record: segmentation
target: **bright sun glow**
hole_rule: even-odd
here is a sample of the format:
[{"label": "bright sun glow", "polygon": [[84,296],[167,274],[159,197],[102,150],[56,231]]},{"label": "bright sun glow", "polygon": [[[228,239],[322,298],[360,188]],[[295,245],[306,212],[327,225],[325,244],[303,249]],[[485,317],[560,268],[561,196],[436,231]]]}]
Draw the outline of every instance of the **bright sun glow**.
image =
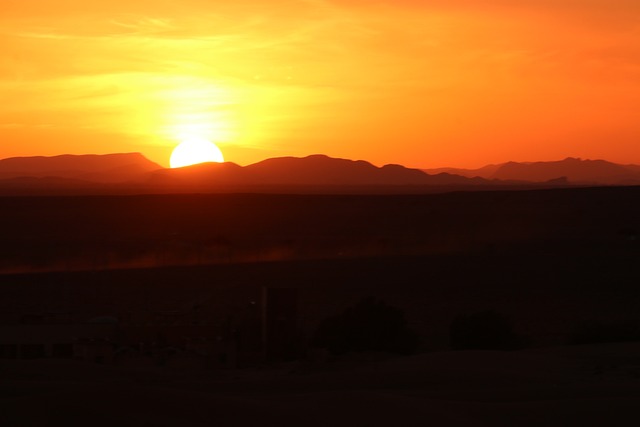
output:
[{"label": "bright sun glow", "polygon": [[170,160],[170,164],[171,168],[177,168],[208,162],[215,162],[219,163],[224,162],[223,154],[217,146],[208,140],[200,138],[192,138],[182,141],[173,151]]}]

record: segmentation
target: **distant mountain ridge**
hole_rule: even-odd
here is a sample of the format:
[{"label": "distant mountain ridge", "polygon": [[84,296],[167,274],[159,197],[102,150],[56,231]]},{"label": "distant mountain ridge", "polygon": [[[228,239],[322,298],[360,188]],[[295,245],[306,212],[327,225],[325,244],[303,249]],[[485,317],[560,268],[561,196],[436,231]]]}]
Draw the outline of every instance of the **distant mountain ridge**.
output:
[{"label": "distant mountain ridge", "polygon": [[571,157],[558,161],[520,163],[515,161],[496,165],[490,165],[477,169],[460,169],[452,168],[424,169],[425,173],[445,172],[468,177],[480,177],[485,179],[512,180],[534,182],[545,182],[564,178],[569,182],[575,184],[621,185],[640,184],[640,165],[622,165],[602,160],[586,160]]},{"label": "distant mountain ridge", "polygon": [[449,168],[425,171],[392,164],[379,167],[365,161],[334,158],[323,155],[272,158],[243,167],[233,163],[206,163],[175,169],[167,169],[148,160],[140,152],[102,155],[66,155],[50,157],[23,157],[0,160],[0,195],[41,194],[141,194],[235,192],[278,193],[385,193],[418,193],[460,190],[524,189],[565,187],[569,185],[640,185],[640,166],[630,165],[624,166],[600,160],[593,161],[569,158],[559,162],[516,163],[512,162],[471,170]]},{"label": "distant mountain ridge", "polygon": [[64,155],[49,157],[40,156],[34,157],[17,157],[0,160],[0,179],[27,178],[46,178],[50,177],[110,183],[139,179],[143,174],[163,168],[159,165],[152,162],[139,153],[116,153],[118,154],[94,155]]},{"label": "distant mountain ridge", "polygon": [[368,162],[334,158],[323,155],[313,155],[301,158],[291,157],[272,158],[243,167],[233,163],[206,163],[175,169],[166,169],[148,160],[139,153],[104,155],[67,155],[51,157],[25,157],[0,160],[0,194],[5,195],[145,194],[208,192],[326,193],[393,193],[447,191],[454,189],[469,189],[492,186],[496,183],[482,178],[470,178],[444,173],[433,175],[399,165],[375,166]]},{"label": "distant mountain ridge", "polygon": [[154,173],[153,180],[157,183],[169,183],[189,185],[220,186],[229,185],[258,187],[271,186],[405,186],[428,185],[473,185],[488,184],[488,181],[480,178],[472,179],[449,174],[429,175],[417,169],[411,169],[398,165],[388,165],[377,167],[368,162],[333,158],[323,155],[312,155],[304,158],[286,157],[269,159],[243,167],[230,163],[217,164],[213,163],[203,164],[185,168],[160,170]]}]

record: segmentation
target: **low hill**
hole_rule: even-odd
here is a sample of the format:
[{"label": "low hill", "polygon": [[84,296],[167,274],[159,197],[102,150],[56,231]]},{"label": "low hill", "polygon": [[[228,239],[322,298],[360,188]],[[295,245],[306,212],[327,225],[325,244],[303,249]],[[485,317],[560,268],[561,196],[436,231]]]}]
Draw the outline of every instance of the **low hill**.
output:
[{"label": "low hill", "polygon": [[368,162],[334,158],[322,155],[313,155],[304,158],[286,157],[269,159],[244,167],[231,163],[218,164],[214,163],[202,164],[184,168],[158,171],[153,174],[151,181],[156,185],[181,186],[201,189],[227,187],[259,188],[274,187],[352,187],[393,186],[408,186],[487,185],[491,182],[480,178],[470,179],[465,177],[443,173],[436,175],[430,175],[416,169],[411,169],[398,165],[388,165],[377,167]]},{"label": "low hill", "polygon": [[49,157],[40,156],[34,157],[17,157],[0,160],[0,179],[28,178],[43,178],[50,177],[82,180],[96,182],[121,182],[139,179],[146,173],[163,168],[157,164],[149,160],[139,153],[117,153],[119,154],[95,155],[64,155]]},{"label": "low hill", "polygon": [[584,160],[577,158],[568,158],[561,161],[549,162],[520,163],[510,162],[503,165],[493,174],[492,178],[503,179],[513,179],[540,182],[565,176],[570,182],[581,183],[614,184],[633,178],[640,178],[640,173],[624,166],[602,160]]},{"label": "low hill", "polygon": [[451,168],[429,169],[423,170],[428,173],[446,172],[467,177],[479,177],[487,179],[526,181],[531,182],[546,182],[563,178],[574,184],[626,185],[631,184],[640,184],[640,165],[622,165],[602,160],[590,160],[570,157],[560,161],[540,162],[511,162],[495,165],[490,165],[477,169],[459,169]]},{"label": "low hill", "polygon": [[478,177],[486,179],[490,179],[503,164],[490,164],[478,169],[469,169],[446,167],[441,168],[423,169],[423,172],[430,174],[436,174],[445,173],[459,175],[465,177],[471,178]]},{"label": "low hill", "polygon": [[443,172],[428,174],[423,171],[393,164],[379,167],[365,161],[334,158],[323,155],[312,155],[304,158],[286,157],[268,159],[248,166],[241,166],[230,162],[222,163],[206,163],[175,169],[166,169],[150,161],[138,153],[124,154],[10,158],[0,161],[0,195],[66,195],[121,194],[210,193],[221,192],[358,194],[367,193],[385,194],[402,193],[431,193],[435,192],[564,187],[568,185],[567,180],[556,178],[536,185],[522,180],[469,177]]}]

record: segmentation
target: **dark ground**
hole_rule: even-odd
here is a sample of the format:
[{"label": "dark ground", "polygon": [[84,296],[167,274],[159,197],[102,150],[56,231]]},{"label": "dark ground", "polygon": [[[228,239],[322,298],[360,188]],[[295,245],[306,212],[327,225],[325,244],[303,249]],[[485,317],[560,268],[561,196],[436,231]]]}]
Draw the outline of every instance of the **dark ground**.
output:
[{"label": "dark ground", "polygon": [[[590,323],[640,323],[640,187],[508,192],[456,193],[419,196],[343,196],[203,195],[0,199],[0,220],[3,225],[0,252],[0,311],[3,324],[11,325],[34,313],[67,313],[75,323],[103,316],[122,318],[135,314],[197,311],[204,325],[241,312],[259,297],[262,287],[297,288],[299,341],[306,344],[321,321],[370,295],[403,310],[410,327],[421,336],[420,355],[398,357],[377,354],[347,355],[312,363],[309,359],[229,370],[179,371],[153,366],[137,368],[60,360],[0,361],[2,425],[142,425],[146,426],[265,425],[424,425],[430,422],[449,425],[624,425],[640,402],[640,351],[636,344],[599,344],[565,347],[577,327]],[[511,319],[515,332],[526,339],[527,349],[511,352],[477,351],[449,352],[449,325],[456,316],[494,309]]]},{"label": "dark ground", "polygon": [[640,212],[640,187],[619,187],[528,191],[468,192],[426,195],[350,196],[240,194],[0,198],[0,220],[3,226],[0,244],[0,271],[9,272],[121,268],[302,259],[443,254],[520,252],[524,257],[533,252],[553,253],[559,256],[617,252],[637,249]]}]

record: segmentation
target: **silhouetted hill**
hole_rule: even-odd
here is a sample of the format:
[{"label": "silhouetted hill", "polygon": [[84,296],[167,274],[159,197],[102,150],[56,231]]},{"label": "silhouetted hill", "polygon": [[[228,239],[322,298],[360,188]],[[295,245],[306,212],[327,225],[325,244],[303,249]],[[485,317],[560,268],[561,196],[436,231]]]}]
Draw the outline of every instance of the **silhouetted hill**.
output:
[{"label": "silhouetted hill", "polygon": [[478,177],[488,179],[492,177],[495,173],[503,164],[490,164],[478,169],[466,169],[447,167],[441,168],[423,169],[424,172],[430,174],[436,174],[445,173],[457,175],[470,178]]},{"label": "silhouetted hill", "polygon": [[510,180],[534,182],[555,182],[560,178],[566,178],[567,182],[578,184],[592,184],[623,185],[636,184],[640,183],[640,165],[622,165],[602,160],[585,160],[577,158],[567,158],[561,161],[543,162],[533,162],[527,163],[511,162],[495,165],[489,165],[479,169],[458,169],[452,168],[428,169],[424,170],[431,173],[443,171],[469,177],[476,176],[487,179]]},{"label": "silhouetted hill", "polygon": [[127,182],[116,183],[89,181],[80,179],[51,176],[45,177],[37,177],[24,176],[14,178],[0,179],[0,197],[13,196],[78,196],[114,194],[142,194],[146,191],[140,191],[140,186]]},{"label": "silhouetted hill", "polygon": [[303,158],[288,157],[269,159],[246,167],[246,171],[254,180],[268,184],[285,184],[295,183],[303,185],[420,185],[428,182],[428,177],[421,171],[407,168],[397,165],[389,165],[379,168],[367,162],[332,158],[321,155],[315,155]]},{"label": "silhouetted hill", "polygon": [[216,164],[212,163],[171,170],[162,170],[154,173],[151,180],[155,185],[176,186],[185,186],[197,189],[228,187],[235,188],[239,187],[256,189],[270,187],[282,188],[287,187],[336,187],[409,186],[486,185],[491,183],[481,178],[474,179],[448,174],[429,175],[417,169],[411,169],[398,165],[389,165],[377,167],[365,161],[357,161],[334,158],[322,155],[313,155],[304,158],[286,157],[269,159],[244,167],[231,163]]},{"label": "silhouetted hill", "polygon": [[585,182],[592,183],[613,184],[636,177],[640,175],[627,167],[602,160],[584,160],[576,158],[568,158],[564,160],[553,162],[537,162],[525,164],[521,163],[510,162],[503,165],[493,174],[493,178],[502,179],[513,179],[537,182],[547,181],[553,179],[564,176],[571,182]]},{"label": "silhouetted hill", "polygon": [[157,189],[161,188],[182,187],[186,186],[203,188],[210,187],[212,182],[222,186],[235,184],[241,182],[243,175],[243,168],[235,163],[229,162],[223,163],[204,163],[191,166],[174,169],[163,169],[152,172],[148,177],[148,184]]},{"label": "silhouetted hill", "polygon": [[[363,194],[426,193],[474,190],[553,188],[564,187],[576,183],[585,183],[584,179],[576,180],[577,172],[565,171],[566,167],[547,167],[550,171],[529,170],[534,164],[507,164],[487,167],[480,170],[486,173],[497,167],[490,178],[470,177],[443,172],[432,174],[394,164],[378,167],[361,160],[357,161],[314,155],[302,158],[291,157],[273,158],[243,167],[233,163],[207,163],[176,169],[164,169],[138,153],[124,154],[13,158],[0,160],[0,195],[48,195],[133,194],[234,192],[332,194]],[[610,169],[617,169],[627,172],[615,174],[616,180],[606,182],[625,185],[640,184],[640,172],[636,173],[630,168],[596,160],[588,165],[605,163],[607,167],[599,176],[614,176]],[[563,164],[582,161],[568,158]]]},{"label": "silhouetted hill", "polygon": [[54,177],[106,183],[121,182],[141,179],[146,173],[163,168],[149,160],[139,153],[120,153],[118,154],[96,155],[65,155],[50,157],[17,157],[0,160],[0,179],[23,178],[23,177],[36,178]]}]

